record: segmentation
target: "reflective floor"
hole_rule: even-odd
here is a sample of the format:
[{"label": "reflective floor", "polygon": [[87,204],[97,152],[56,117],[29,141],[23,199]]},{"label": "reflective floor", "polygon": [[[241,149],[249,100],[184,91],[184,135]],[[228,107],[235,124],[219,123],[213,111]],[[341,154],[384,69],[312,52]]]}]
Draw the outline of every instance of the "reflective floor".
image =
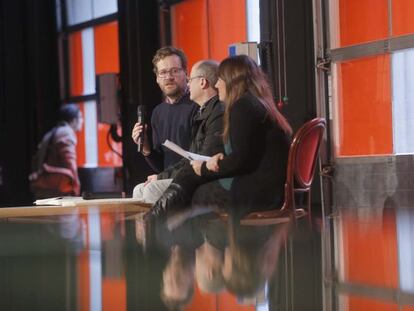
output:
[{"label": "reflective floor", "polygon": [[300,219],[295,223],[282,223],[264,226],[242,226],[221,220],[212,214],[176,218],[166,224],[147,227],[141,218],[144,208],[136,205],[91,205],[71,208],[51,207],[0,209],[0,310],[231,310],[414,310],[414,210],[366,209],[343,210],[326,218]]}]

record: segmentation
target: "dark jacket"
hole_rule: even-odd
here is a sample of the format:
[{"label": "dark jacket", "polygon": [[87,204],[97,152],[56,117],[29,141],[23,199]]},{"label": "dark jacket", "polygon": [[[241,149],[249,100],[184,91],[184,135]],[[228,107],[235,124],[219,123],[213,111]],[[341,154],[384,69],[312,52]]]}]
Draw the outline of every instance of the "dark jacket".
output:
[{"label": "dark jacket", "polygon": [[[211,156],[224,151],[222,138],[223,124],[223,118],[224,108],[223,104],[219,101],[218,96],[213,96],[205,105],[205,107],[201,113],[196,115],[193,120],[192,133],[192,140],[190,148],[190,152],[208,156]],[[189,166],[189,161],[183,157],[180,161],[175,164],[170,166],[158,175],[158,179],[174,178],[179,170],[183,167],[187,165]]]},{"label": "dark jacket", "polygon": [[232,107],[229,118],[229,140],[232,152],[225,156],[223,160],[219,161],[219,172],[217,173],[208,170],[204,162],[202,169],[202,176],[219,178],[234,177],[230,188],[232,205],[242,212],[260,209],[264,209],[283,203],[284,191],[284,185],[286,177],[286,170],[290,139],[276,123],[270,120],[263,105],[251,93],[246,93]]}]

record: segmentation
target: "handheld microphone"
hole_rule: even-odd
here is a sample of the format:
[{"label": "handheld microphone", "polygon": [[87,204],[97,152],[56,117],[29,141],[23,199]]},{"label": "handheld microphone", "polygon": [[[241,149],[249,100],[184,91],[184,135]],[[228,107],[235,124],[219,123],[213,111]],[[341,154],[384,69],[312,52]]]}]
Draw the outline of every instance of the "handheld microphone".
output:
[{"label": "handheld microphone", "polygon": [[[145,106],[143,105],[138,105],[137,110],[137,123],[142,125],[145,126],[146,119],[146,113]],[[137,149],[140,154],[143,150],[144,136],[145,127],[144,127],[140,134],[138,138]]]}]

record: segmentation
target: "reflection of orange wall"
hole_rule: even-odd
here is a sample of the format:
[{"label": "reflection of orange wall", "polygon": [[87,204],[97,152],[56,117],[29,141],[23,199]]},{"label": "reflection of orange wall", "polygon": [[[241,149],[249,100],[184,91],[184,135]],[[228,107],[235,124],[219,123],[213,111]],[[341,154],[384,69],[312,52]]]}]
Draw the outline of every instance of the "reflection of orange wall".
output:
[{"label": "reflection of orange wall", "polygon": [[348,311],[362,311],[360,310],[367,311],[397,311],[399,307],[395,304],[385,302],[352,296],[351,295],[348,299],[349,305]]},{"label": "reflection of orange wall", "polygon": [[[358,283],[366,285],[390,288],[398,288],[398,268],[396,226],[395,213],[391,212],[381,217],[362,220],[350,215],[344,215],[342,224],[343,250],[342,260],[344,268],[344,281]],[[357,309],[361,311],[367,309]]]},{"label": "reflection of orange wall", "polygon": [[217,295],[215,294],[209,294],[201,293],[197,286],[195,285],[194,295],[192,300],[190,304],[185,308],[185,311],[216,311],[217,301]]},{"label": "reflection of orange wall", "polygon": [[172,35],[173,45],[183,49],[187,55],[189,60],[189,67],[198,60],[208,58],[220,61],[228,55],[228,45],[232,43],[239,42],[247,40],[246,19],[246,0],[188,0],[173,6],[171,15]]},{"label": "reflection of orange wall", "polygon": [[339,103],[339,122],[340,136],[339,155],[362,155],[385,154],[392,154],[393,150],[392,139],[392,119],[390,63],[390,55],[380,55],[382,56],[372,57],[351,61],[344,62],[339,65],[338,78],[339,89],[340,91],[338,95]]},{"label": "reflection of orange wall", "polygon": [[414,20],[412,16],[414,11],[414,0],[392,0],[392,31],[394,36],[402,35],[407,34],[414,33]]},{"label": "reflection of orange wall", "polygon": [[78,96],[83,95],[83,68],[82,45],[82,41],[81,32],[77,32],[70,34],[69,39],[70,76],[70,96]]},{"label": "reflection of orange wall", "polygon": [[215,311],[219,310],[232,311],[256,311],[255,306],[251,305],[243,305],[237,302],[237,298],[233,295],[225,291],[217,294],[214,293],[210,294],[201,292],[195,284],[195,290],[193,298],[191,302],[185,309],[185,311]]},{"label": "reflection of orange wall", "polygon": [[218,310],[235,311],[255,311],[256,309],[254,305],[243,305],[238,302],[236,297],[228,292],[223,292],[219,297],[219,303],[220,309]]},{"label": "reflection of orange wall", "polygon": [[117,279],[104,278],[102,281],[102,311],[111,311],[115,310],[119,311],[123,311],[127,310],[126,280],[124,276],[123,278]]},{"label": "reflection of orange wall", "polygon": [[388,35],[388,0],[340,0],[339,4],[340,20],[340,45],[344,46],[356,44],[386,38]]}]

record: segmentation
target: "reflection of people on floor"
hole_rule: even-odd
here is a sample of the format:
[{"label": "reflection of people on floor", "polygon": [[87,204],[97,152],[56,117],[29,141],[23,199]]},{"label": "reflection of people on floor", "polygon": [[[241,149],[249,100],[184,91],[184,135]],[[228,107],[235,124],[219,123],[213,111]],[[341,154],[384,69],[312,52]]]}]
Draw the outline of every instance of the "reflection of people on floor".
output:
[{"label": "reflection of people on floor", "polygon": [[247,298],[253,298],[261,291],[274,272],[278,264],[279,254],[287,239],[290,227],[290,223],[274,226],[240,226],[235,224],[229,225],[229,245],[225,250],[224,264],[222,272],[226,288],[230,292],[240,297]]},{"label": "reflection of people on floor", "polygon": [[171,249],[171,254],[168,262],[163,272],[161,292],[161,298],[168,309],[177,310],[175,309],[181,310],[186,305],[190,303],[194,293],[194,252],[190,251],[183,247],[175,244]]},{"label": "reflection of people on floor", "polygon": [[[202,237],[198,226],[192,221],[186,222],[171,231],[165,225],[157,224],[149,229],[142,217],[137,216],[135,221],[136,237],[138,243],[143,246],[144,254],[149,257],[148,262],[150,266],[161,257],[167,258],[167,261],[159,268],[161,272],[160,289],[160,297],[164,305],[170,310],[180,310],[190,303],[194,293],[194,280],[195,250],[202,242]],[[159,275],[158,272],[153,275]]]},{"label": "reflection of people on floor", "polygon": [[227,226],[219,220],[215,221],[203,221],[200,229],[203,237],[203,243],[195,250],[195,272],[197,284],[201,292],[208,293],[216,293],[221,291],[224,287],[224,281],[222,272],[224,261],[224,250],[227,244]]}]

